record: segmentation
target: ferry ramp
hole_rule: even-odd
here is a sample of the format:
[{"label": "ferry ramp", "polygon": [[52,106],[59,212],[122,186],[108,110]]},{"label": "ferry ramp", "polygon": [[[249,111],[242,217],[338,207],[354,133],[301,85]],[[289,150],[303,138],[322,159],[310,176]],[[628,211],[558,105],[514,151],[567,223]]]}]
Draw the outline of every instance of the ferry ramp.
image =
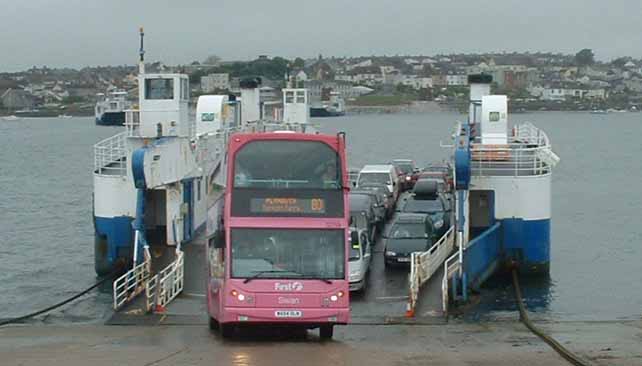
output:
[{"label": "ferry ramp", "polygon": [[[372,324],[376,325],[397,324],[437,324],[445,322],[442,310],[441,282],[443,275],[443,266],[439,265],[437,270],[421,287],[417,294],[416,305],[413,318],[406,317],[410,298],[409,283],[410,267],[386,267],[384,263],[383,252],[385,238],[379,237],[373,249],[373,257],[367,277],[367,286],[365,290],[351,293],[351,315],[353,324]],[[184,280],[183,291],[160,312],[152,313],[147,312],[145,293],[140,294],[131,302],[112,314],[106,323],[112,325],[135,325],[142,324],[153,325],[157,324],[170,325],[207,325],[206,292],[206,242],[204,233],[199,233],[194,240],[182,247],[184,254]],[[173,260],[175,247],[152,248],[153,271],[157,272]]]}]

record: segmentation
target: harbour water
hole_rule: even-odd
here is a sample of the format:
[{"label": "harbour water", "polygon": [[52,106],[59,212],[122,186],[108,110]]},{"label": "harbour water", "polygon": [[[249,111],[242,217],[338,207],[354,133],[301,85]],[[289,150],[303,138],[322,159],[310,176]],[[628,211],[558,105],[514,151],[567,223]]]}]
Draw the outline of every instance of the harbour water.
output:
[{"label": "harbour water", "polygon": [[[540,319],[561,320],[596,320],[639,319],[642,314],[642,244],[642,225],[638,224],[642,201],[639,184],[642,179],[642,142],[642,114],[630,113],[595,114],[545,112],[512,115],[514,121],[531,121],[548,132],[556,152],[563,160],[554,173],[553,190],[552,258],[550,279],[524,282],[525,295],[529,309]],[[94,283],[93,258],[92,189],[93,143],[116,133],[119,128],[95,126],[92,118],[53,119],[0,121],[0,269],[0,318],[16,316],[42,308]],[[451,149],[440,147],[440,143],[449,144],[454,120],[466,120],[464,115],[445,112],[420,114],[353,115],[315,120],[321,131],[331,133],[342,131],[347,133],[350,167],[359,167],[367,163],[385,162],[393,158],[413,158],[421,165],[446,158]],[[472,318],[515,318],[515,307],[509,282],[497,280],[488,285]],[[107,292],[95,292],[47,318],[47,322],[98,321],[109,311],[111,295]]]}]

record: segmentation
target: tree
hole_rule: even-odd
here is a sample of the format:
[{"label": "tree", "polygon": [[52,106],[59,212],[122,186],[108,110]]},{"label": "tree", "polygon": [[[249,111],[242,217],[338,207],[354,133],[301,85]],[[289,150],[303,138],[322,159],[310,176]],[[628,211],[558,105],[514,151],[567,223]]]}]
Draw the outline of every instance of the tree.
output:
[{"label": "tree", "polygon": [[588,66],[594,64],[595,61],[593,51],[590,49],[582,49],[582,50],[578,52],[575,56],[575,61],[578,66]]},{"label": "tree", "polygon": [[304,60],[300,57],[298,57],[294,60],[293,65],[293,67],[298,68],[303,68],[305,64]]},{"label": "tree", "polygon": [[624,65],[628,62],[632,60],[632,58],[630,57],[626,57],[620,57],[612,61],[612,65],[620,68],[624,67]]}]

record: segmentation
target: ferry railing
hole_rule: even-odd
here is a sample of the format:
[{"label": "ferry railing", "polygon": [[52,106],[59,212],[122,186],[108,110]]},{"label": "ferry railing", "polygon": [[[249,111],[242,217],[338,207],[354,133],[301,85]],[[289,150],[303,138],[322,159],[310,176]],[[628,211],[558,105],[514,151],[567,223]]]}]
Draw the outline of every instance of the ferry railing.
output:
[{"label": "ferry railing", "polygon": [[154,310],[156,306],[157,300],[158,275],[158,274],[156,274],[149,279],[146,286],[145,290],[146,294],[146,310],[149,312]]},{"label": "ferry railing", "polygon": [[413,252],[411,255],[411,266],[409,278],[409,290],[408,315],[413,315],[421,287],[430,279],[452,251],[454,247],[454,226],[452,226],[430,249],[424,252]]},{"label": "ferry railing", "polygon": [[541,130],[529,123],[515,126],[507,144],[481,144],[478,136],[471,146],[471,173],[475,176],[534,176],[548,174],[559,161],[559,157],[553,152],[547,135]]},{"label": "ferry railing", "polygon": [[162,312],[168,303],[169,304],[183,289],[184,283],[184,255],[182,251],[177,250],[177,256],[175,261],[168,265],[168,266],[158,273],[158,281],[156,309]]},{"label": "ferry railing", "polygon": [[454,284],[456,279],[455,277],[460,271],[462,267],[459,258],[459,253],[455,253],[444,262],[444,272],[442,280],[442,309],[444,316],[448,317],[448,311],[450,288],[450,281],[452,280]]},{"label": "ferry railing", "polygon": [[126,175],[126,158],[127,154],[125,142],[127,134],[127,132],[122,132],[118,134],[101,141],[94,145],[94,171],[99,174],[112,175]]},{"label": "ferry railing", "polygon": [[113,282],[113,306],[114,310],[118,310],[125,304],[141,293],[145,289],[151,273],[151,261],[148,259],[143,262],[135,266]]}]

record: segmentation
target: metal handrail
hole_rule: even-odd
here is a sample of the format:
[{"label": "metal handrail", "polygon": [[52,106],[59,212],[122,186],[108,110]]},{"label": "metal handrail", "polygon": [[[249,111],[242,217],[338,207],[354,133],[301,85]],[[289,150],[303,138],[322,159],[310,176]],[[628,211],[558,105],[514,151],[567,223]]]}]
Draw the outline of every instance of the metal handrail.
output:
[{"label": "metal handrail", "polygon": [[158,274],[159,278],[157,292],[158,290],[156,306],[162,309],[177,296],[183,290],[184,280],[184,255],[182,251],[177,250],[177,256],[175,261],[171,263]]},{"label": "metal handrail", "polygon": [[149,259],[134,267],[113,282],[113,306],[114,310],[120,309],[123,305],[131,300],[144,290],[145,290],[150,275],[151,263]]},{"label": "metal handrail", "polygon": [[459,261],[459,253],[455,253],[444,262],[444,274],[442,280],[442,309],[443,313],[447,318],[448,314],[449,294],[449,281],[455,274],[459,272],[461,265]]},{"label": "metal handrail", "polygon": [[551,169],[561,160],[553,151],[549,139],[545,133],[530,123],[525,123],[514,128],[513,133],[507,144],[495,145],[481,144],[478,137],[471,146],[471,171],[473,176],[505,176],[542,175],[550,173]]},{"label": "metal handrail", "polygon": [[127,133],[126,131],[101,141],[94,145],[94,171],[99,174],[121,175],[125,175],[126,171],[126,158],[127,154],[125,141]]},{"label": "metal handrail", "polygon": [[454,247],[454,226],[452,226],[431,248],[424,252],[415,252],[411,253],[411,268],[409,278],[409,302],[408,309],[410,313],[414,313],[419,293],[421,286],[433,276],[436,271],[446,258],[452,251]]}]

